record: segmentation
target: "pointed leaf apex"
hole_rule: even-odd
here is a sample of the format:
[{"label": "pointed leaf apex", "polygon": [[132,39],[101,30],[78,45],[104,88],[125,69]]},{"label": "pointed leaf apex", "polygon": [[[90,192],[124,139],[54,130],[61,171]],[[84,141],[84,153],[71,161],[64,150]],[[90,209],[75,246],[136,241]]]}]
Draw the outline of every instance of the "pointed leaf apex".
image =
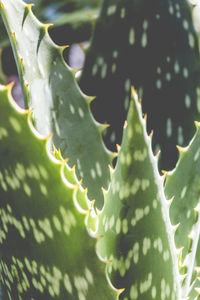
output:
[{"label": "pointed leaf apex", "polygon": [[105,130],[109,127],[111,126],[108,124],[98,124],[98,126],[100,133],[104,132],[104,130]]},{"label": "pointed leaf apex", "polygon": [[29,8],[31,8],[36,5],[33,3],[28,3],[27,6]]},{"label": "pointed leaf apex", "polygon": [[[180,223],[177,224],[172,226],[172,229],[174,233],[175,233],[180,225]],[[179,250],[183,248],[181,248],[176,250],[179,251],[181,251]]]},{"label": "pointed leaf apex", "polygon": [[[59,47],[61,51],[62,54],[64,50],[70,47],[69,45],[61,45],[63,46],[59,46]],[[75,71],[75,73],[76,73],[76,72]]]},{"label": "pointed leaf apex", "polygon": [[138,98],[138,94],[136,88],[135,90],[134,86],[131,86],[131,92],[134,99],[135,97]]},{"label": "pointed leaf apex", "polygon": [[188,239],[188,246],[187,247],[188,253],[190,253],[192,248],[193,242],[193,238],[191,232],[190,235],[189,233],[187,237]]},{"label": "pointed leaf apex", "polygon": [[47,29],[53,26],[53,24],[51,23],[46,23],[48,24],[43,24],[43,28],[47,31],[49,30]]},{"label": "pointed leaf apex", "polygon": [[170,207],[172,203],[174,200],[175,196],[174,195],[171,199],[167,200],[168,207]]},{"label": "pointed leaf apex", "polygon": [[29,84],[25,81],[24,80],[24,85],[27,89],[29,86]]},{"label": "pointed leaf apex", "polygon": [[15,32],[12,32],[11,34],[13,39],[14,39],[15,43],[16,41],[16,37]]},{"label": "pointed leaf apex", "polygon": [[117,292],[118,296],[125,291],[125,288],[121,288],[123,289],[118,289]]},{"label": "pointed leaf apex", "polygon": [[176,147],[180,153],[183,152],[183,147],[182,147],[178,145],[176,145]]},{"label": "pointed leaf apex", "polygon": [[72,69],[71,71],[74,75],[74,76],[76,79],[79,78],[83,69],[81,68],[77,69]]},{"label": "pointed leaf apex", "polygon": [[66,158],[64,159],[63,159],[62,163],[63,161],[63,165],[64,164],[68,163],[69,159],[70,158]]},{"label": "pointed leaf apex", "polygon": [[95,200],[91,200],[90,202],[91,206],[91,210],[93,208],[95,204]]},{"label": "pointed leaf apex", "polygon": [[161,151],[159,149],[155,156],[156,159],[158,159],[160,155]]},{"label": "pointed leaf apex", "polygon": [[124,130],[127,126],[127,121],[125,121],[123,126]]},{"label": "pointed leaf apex", "polygon": [[112,166],[110,165],[108,165],[111,175],[114,173],[114,170]]},{"label": "pointed leaf apex", "polygon": [[104,197],[108,192],[108,190],[104,189],[104,187],[101,188],[101,189],[103,193]]},{"label": "pointed leaf apex", "polygon": [[[87,96],[87,98],[85,99],[87,99],[89,104],[95,100],[96,98],[96,96]],[[107,125],[108,127],[111,125],[108,124],[104,124]]]},{"label": "pointed leaf apex", "polygon": [[150,138],[152,139],[154,132],[152,129],[149,135]]},{"label": "pointed leaf apex", "polygon": [[168,171],[164,170],[161,170],[161,173],[166,176],[168,175]]},{"label": "pointed leaf apex", "polygon": [[52,153],[55,157],[59,157],[60,159],[61,155],[61,151],[59,147],[59,149],[56,148],[54,144],[53,145],[53,149]]},{"label": "pointed leaf apex", "polygon": [[172,203],[174,201],[175,197],[176,196],[172,196],[170,200],[169,198],[170,203]]},{"label": "pointed leaf apex", "polygon": [[196,121],[194,121],[194,123],[197,129],[200,127],[200,122]]},{"label": "pointed leaf apex", "polygon": [[112,152],[112,159],[116,158],[117,156],[118,158],[118,152]]},{"label": "pointed leaf apex", "polygon": [[19,57],[19,60],[20,64],[23,64],[23,58],[21,57]]},{"label": "pointed leaf apex", "polygon": [[54,133],[50,133],[50,134],[44,137],[44,139],[48,140],[54,136]]},{"label": "pointed leaf apex", "polygon": [[118,144],[116,144],[117,152],[119,153],[121,149],[121,146]]},{"label": "pointed leaf apex", "polygon": [[[179,258],[182,254],[184,247],[181,247],[177,249],[177,252],[179,256]],[[178,225],[179,225],[179,224],[178,223]]]},{"label": "pointed leaf apex", "polygon": [[102,212],[102,210],[99,210],[96,206],[95,211],[98,219],[99,216]]},{"label": "pointed leaf apex", "polygon": [[9,91],[11,91],[15,83],[13,80],[12,82],[11,82],[6,85],[6,89]]}]

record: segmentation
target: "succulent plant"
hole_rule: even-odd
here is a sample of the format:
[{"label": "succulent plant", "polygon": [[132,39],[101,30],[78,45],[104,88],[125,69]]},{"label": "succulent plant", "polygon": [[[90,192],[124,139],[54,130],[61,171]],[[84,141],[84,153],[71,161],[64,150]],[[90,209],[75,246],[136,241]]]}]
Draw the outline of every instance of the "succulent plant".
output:
[{"label": "succulent plant", "polygon": [[[49,24],[42,24],[32,13],[31,5],[19,0],[0,0],[2,17],[11,43],[21,81],[26,107],[21,110],[11,96],[12,85],[0,85],[0,278],[5,299],[20,300],[61,299],[88,300],[118,299],[195,300],[200,298],[199,274],[200,270],[200,247],[199,243],[200,229],[200,123],[198,123],[200,94],[200,60],[198,44],[199,38],[192,21],[192,6],[185,1],[168,1],[160,0],[149,2],[133,0],[119,1],[104,0],[89,48],[86,53],[86,60],[81,77],[76,79],[77,71],[71,69],[63,59],[63,50],[67,47],[55,45],[48,33]],[[111,121],[110,132],[103,136],[109,125],[96,122],[91,110],[95,101],[100,109],[102,121]],[[110,145],[109,137],[117,132],[117,145],[116,153],[107,149]],[[154,144],[159,144],[164,157],[159,164],[159,153],[154,155]],[[160,167],[171,168],[171,159],[175,165],[174,169],[160,172]],[[178,147],[179,159],[176,163],[176,143],[182,144]],[[5,79],[1,70],[1,82]],[[119,114],[118,123],[114,120]]]}]

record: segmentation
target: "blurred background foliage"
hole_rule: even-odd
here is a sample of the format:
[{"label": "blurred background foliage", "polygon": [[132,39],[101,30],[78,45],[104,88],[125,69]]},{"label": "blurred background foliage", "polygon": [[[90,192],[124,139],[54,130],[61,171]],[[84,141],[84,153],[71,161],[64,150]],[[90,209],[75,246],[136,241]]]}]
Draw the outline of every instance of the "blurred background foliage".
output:
[{"label": "blurred background foliage", "polygon": [[[61,45],[71,45],[75,43],[81,43],[90,39],[93,29],[94,21],[98,14],[99,8],[103,0],[62,0],[58,1],[46,0],[25,0],[26,3],[33,3],[34,5],[32,9],[34,13],[41,22],[46,23],[51,23],[55,26],[50,27],[49,32],[50,35],[56,44]],[[16,75],[17,72],[8,37],[5,28],[3,24],[2,19],[0,19],[0,49],[2,49],[2,67],[4,72],[7,76]],[[64,53],[64,58],[68,61],[69,57],[70,49],[66,49]],[[2,77],[0,72],[0,81],[2,81]]]}]

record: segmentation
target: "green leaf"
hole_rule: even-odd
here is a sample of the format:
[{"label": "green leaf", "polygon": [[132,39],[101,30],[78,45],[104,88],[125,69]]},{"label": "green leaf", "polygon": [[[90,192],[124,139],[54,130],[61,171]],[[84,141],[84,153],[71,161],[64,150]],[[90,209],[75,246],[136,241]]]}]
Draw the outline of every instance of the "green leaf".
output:
[{"label": "green leaf", "polygon": [[69,166],[77,165],[77,173],[79,178],[83,178],[83,186],[88,188],[88,195],[91,200],[95,199],[97,207],[101,208],[103,204],[103,198],[101,187],[107,187],[109,178],[108,164],[110,163],[113,157],[103,144],[101,134],[105,127],[96,122],[90,112],[90,106],[91,98],[87,97],[80,91],[73,74],[70,68],[65,64],[62,54],[63,48],[57,46],[53,43],[48,34],[48,26],[41,23],[35,18],[31,11],[31,5],[26,5],[20,0],[1,0],[1,12],[9,34],[22,83],[24,93],[26,102],[33,110],[36,126],[39,132],[46,135],[53,133],[53,142],[57,148],[61,149],[62,156],[70,159]]},{"label": "green leaf", "polygon": [[[79,43],[87,40],[90,38],[92,29],[92,18],[88,16],[96,16],[98,12],[98,7],[100,6],[101,0],[87,1],[61,0],[55,1],[47,0],[35,0],[31,1],[29,0],[24,1],[28,4],[33,3],[34,5],[33,10],[35,15],[43,22],[53,22],[55,26],[50,29],[50,33],[54,40],[60,44],[67,40],[69,44],[74,43]],[[2,48],[6,47],[10,45],[9,39],[5,28],[0,17],[0,47]]]},{"label": "green leaf", "polygon": [[187,0],[159,0],[155,1],[135,0],[104,0],[100,15],[98,19],[88,52],[80,81],[80,85],[83,91],[90,95],[97,95],[97,100],[93,105],[94,116],[101,122],[105,121],[111,125],[105,137],[106,146],[110,149],[115,149],[115,143],[121,144],[122,126],[125,119],[130,97],[130,86],[134,85],[142,99],[143,112],[148,114],[147,125],[148,131],[154,130],[153,143],[153,150],[161,149],[160,168],[168,170],[175,166],[178,158],[177,144],[186,146],[194,134],[193,121],[200,119],[200,57],[198,45],[198,38],[193,25],[191,8]]},{"label": "green leaf", "polygon": [[[106,281],[104,264],[100,262],[95,252],[96,240],[89,235],[85,223],[92,208],[86,196],[85,191],[79,186],[73,170],[62,160],[55,160],[48,151],[47,146],[49,139],[40,137],[31,124],[30,111],[21,111],[12,107],[16,105],[11,98],[11,89],[0,85],[0,277],[10,299],[60,299],[72,299],[76,300],[89,299],[116,299],[117,292],[111,289]],[[84,201],[86,210],[80,207]]]},{"label": "green leaf", "polygon": [[195,267],[200,266],[200,259],[199,255],[200,247],[199,241],[200,231],[200,196],[199,198],[200,190],[200,150],[199,146],[200,140],[200,124],[196,123],[196,133],[192,140],[186,148],[179,148],[179,160],[176,167],[173,171],[167,173],[166,176],[165,193],[167,197],[175,197],[170,209],[170,218],[173,224],[180,224],[176,232],[175,237],[176,247],[184,247],[182,255],[182,266],[183,270],[182,272],[187,274],[183,289],[185,295],[188,295],[193,281],[196,276],[195,272]]},{"label": "green leaf", "polygon": [[174,239],[174,229],[170,223],[169,212],[170,200],[165,199],[163,185],[163,178],[161,178],[157,169],[157,158],[153,156],[151,148],[151,137],[146,134],[146,120],[142,118],[141,106],[138,102],[137,96],[135,91],[133,91],[133,99],[131,102],[127,122],[124,128],[122,144],[117,161],[116,169],[112,171],[111,182],[109,189],[105,194],[105,205],[99,217],[99,224],[98,235],[103,237],[98,242],[97,247],[99,256],[103,259],[107,261],[107,271],[113,285],[119,289],[125,288],[124,292],[119,296],[119,299],[141,299],[145,300],[154,299],[180,299],[179,272],[178,274],[177,258],[178,252],[175,248]]}]

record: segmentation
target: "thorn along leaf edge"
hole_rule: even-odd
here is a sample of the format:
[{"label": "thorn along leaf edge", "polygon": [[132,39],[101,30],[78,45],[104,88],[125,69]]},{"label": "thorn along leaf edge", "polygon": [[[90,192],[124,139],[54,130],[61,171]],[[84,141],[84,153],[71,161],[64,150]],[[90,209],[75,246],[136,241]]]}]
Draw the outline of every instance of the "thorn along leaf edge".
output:
[{"label": "thorn along leaf edge", "polygon": [[[76,215],[80,222],[76,222],[73,215],[75,206],[71,206],[69,211],[59,210],[63,224],[56,215],[55,197],[66,205],[68,197],[61,196],[60,188],[56,189],[57,194],[51,202],[52,196],[48,198],[48,211],[43,211],[42,200],[39,204],[42,211],[30,211],[33,215],[28,223],[30,212],[26,211],[21,226],[17,219],[22,215],[26,206],[19,203],[32,197],[35,192],[40,194],[41,198],[47,198],[48,190],[38,177],[37,169],[32,167],[24,176],[22,165],[18,165],[17,173],[20,178],[12,182],[13,177],[6,171],[1,182],[2,193],[8,195],[8,191],[15,196],[17,189],[22,196],[13,210],[11,202],[4,210],[5,203],[2,203],[1,212],[2,229],[1,234],[2,243],[8,243],[9,246],[2,247],[2,252],[9,261],[1,263],[1,271],[3,284],[7,291],[8,295],[19,295],[19,300],[25,293],[25,299],[30,295],[32,299],[42,297],[62,299],[63,284],[68,294],[69,299],[89,299],[98,297],[108,299],[147,299],[187,299],[196,300],[199,289],[198,269],[199,265],[198,251],[200,226],[198,189],[199,183],[199,128],[188,146],[179,148],[180,158],[175,169],[160,176],[158,169],[158,155],[154,155],[151,149],[152,135],[147,135],[146,128],[148,123],[147,114],[143,117],[136,92],[132,89],[132,97],[128,117],[125,123],[122,145],[117,147],[118,155],[116,168],[110,168],[111,181],[108,190],[102,189],[105,200],[103,210],[95,212],[94,201],[89,201],[87,197],[87,190],[80,187],[82,181],[76,177],[75,168],[67,168],[67,159],[62,159],[63,152],[58,150],[51,150],[63,163],[52,176],[52,180],[59,186],[59,180],[55,180],[56,172],[61,173],[62,182],[67,190],[75,190],[73,196],[68,196],[79,210],[81,214]],[[92,265],[91,269],[86,267],[81,275],[66,272],[63,283],[61,266],[64,268],[62,258],[68,259],[70,267],[72,254],[68,249],[66,235],[71,241],[70,245],[74,250],[74,271],[77,265],[80,272],[80,262]],[[106,270],[107,279],[111,286],[115,286],[118,290],[111,289],[104,280],[104,264],[97,260],[95,255],[89,255],[88,248],[93,252],[95,247],[86,230],[85,225],[93,237],[96,232],[98,238],[97,247],[97,252],[100,259],[105,261],[107,265]],[[32,258],[21,256],[16,258],[12,242],[18,239],[20,249],[27,251],[29,243],[37,242],[29,253]],[[1,111],[4,122],[11,127],[10,132],[20,133],[20,126],[15,117],[5,117]],[[15,149],[16,153],[9,156],[9,166],[13,164],[20,153],[19,162],[21,158],[21,152]],[[40,166],[39,173],[43,180],[47,180],[47,172]],[[77,249],[76,234],[82,241],[86,238],[87,242]],[[30,159],[30,152],[24,150],[27,145],[23,144],[24,155],[23,162]],[[64,236],[63,243],[59,234],[55,236],[52,227],[52,223],[58,233],[63,230]],[[114,15],[117,11],[115,4],[109,10],[108,16]],[[4,239],[10,232],[10,226],[18,235],[11,234],[14,238]],[[5,142],[8,135],[3,127],[1,133],[1,137]],[[131,44],[134,44],[135,37],[132,29],[129,34]],[[38,51],[47,31],[40,34]],[[37,162],[45,157],[34,151]],[[19,43],[17,35],[11,31],[15,44]],[[62,253],[59,257],[52,258],[53,251]],[[19,181],[27,177],[28,181],[23,182],[23,186],[19,188]],[[5,150],[3,152],[2,169],[6,162]],[[24,231],[31,235],[24,242]],[[13,280],[12,276],[21,277],[21,282]],[[122,10],[121,17],[125,18],[126,10]],[[48,219],[52,211],[54,213],[52,221]],[[42,243],[45,243],[45,256],[42,248]],[[9,263],[13,266],[12,271],[8,269]],[[97,282],[94,289],[92,278]],[[46,252],[46,248],[51,249],[52,253]],[[39,275],[44,275],[42,279],[37,280]],[[41,261],[46,264],[39,268]],[[105,295],[101,294],[106,285]],[[126,89],[130,88],[130,84],[126,83]],[[23,262],[27,272],[23,272]],[[77,223],[82,225],[76,230]],[[46,149],[46,140],[42,147]],[[147,29],[147,22],[142,26]],[[104,66],[102,75],[106,74]],[[24,63],[22,56],[19,62]],[[143,38],[143,46],[147,42]],[[26,83],[27,89],[31,85]],[[33,148],[37,148],[35,141]],[[91,276],[93,269],[95,276]],[[15,250],[19,255],[17,246]],[[17,0],[16,3],[23,3]],[[34,188],[29,188],[33,184]]]}]

